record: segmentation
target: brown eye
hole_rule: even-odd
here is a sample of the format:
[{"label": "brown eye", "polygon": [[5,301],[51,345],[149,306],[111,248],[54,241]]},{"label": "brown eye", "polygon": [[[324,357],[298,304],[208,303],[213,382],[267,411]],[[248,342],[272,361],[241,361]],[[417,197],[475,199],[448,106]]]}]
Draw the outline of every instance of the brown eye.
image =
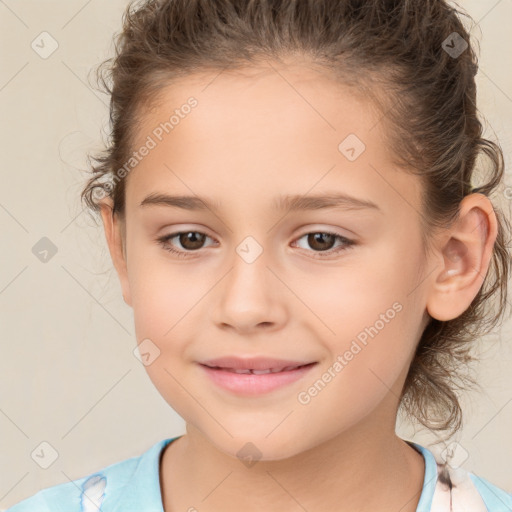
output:
[{"label": "brown eye", "polygon": [[316,233],[312,233],[308,234],[307,242],[311,248],[318,250],[328,250],[332,248],[334,244],[336,237],[329,233],[325,233],[320,232]]},{"label": "brown eye", "polygon": [[[201,232],[189,231],[187,232],[177,232],[157,239],[157,242],[166,250],[176,255],[176,256],[184,258],[191,255],[188,253],[198,252],[203,246],[206,238],[211,238]],[[177,239],[177,242],[172,240]]]},{"label": "brown eye", "polygon": [[177,235],[179,241],[181,245],[184,249],[191,250],[196,250],[201,248],[207,235],[202,234],[198,232],[182,232]]},{"label": "brown eye", "polygon": [[[302,247],[304,250],[309,248],[308,252],[313,253],[313,258],[320,258],[335,254],[349,249],[356,245],[356,242],[348,239],[338,234],[329,232],[311,232],[303,235],[295,242],[301,248],[300,241],[305,240],[307,247]],[[338,239],[339,245],[335,245]]]}]

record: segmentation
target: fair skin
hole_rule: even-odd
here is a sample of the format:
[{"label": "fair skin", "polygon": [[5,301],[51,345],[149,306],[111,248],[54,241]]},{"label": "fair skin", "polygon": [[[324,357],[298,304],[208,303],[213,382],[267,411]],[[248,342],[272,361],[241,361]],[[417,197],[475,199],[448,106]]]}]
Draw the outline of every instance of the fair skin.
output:
[{"label": "fair skin", "polygon": [[[245,72],[202,73],[167,86],[157,107],[147,112],[137,131],[136,149],[140,147],[155,128],[192,95],[199,103],[130,173],[126,184],[126,218],[112,217],[110,199],[102,200],[102,216],[109,249],[120,280],[124,299],[134,310],[137,344],[149,338],[161,353],[145,370],[163,397],[187,422],[187,433],[164,450],[160,470],[164,511],[301,511],[318,512],[415,511],[423,489],[424,458],[394,433],[398,400],[417,343],[430,316],[448,321],[465,311],[479,290],[488,268],[498,227],[491,203],[481,194],[470,194],[461,203],[459,221],[437,235],[434,253],[425,257],[420,240],[420,186],[416,178],[394,167],[382,136],[387,127],[370,104],[306,66],[267,66]],[[304,378],[273,391],[249,397],[238,395],[215,386],[198,365],[198,361],[227,355],[262,356],[313,361],[317,363]],[[396,302],[402,308],[326,386],[305,405],[296,398],[318,380],[366,327],[372,326]],[[290,211],[274,209],[273,199],[290,194],[306,196],[342,193],[375,203],[378,207],[361,209],[336,208]],[[139,205],[151,193],[197,196],[219,202],[218,210],[190,210],[162,205]],[[206,234],[203,245],[173,238],[166,243],[189,257],[180,258],[164,249],[155,239],[181,231]],[[352,163],[337,148],[352,132],[366,144],[366,150]],[[336,253],[343,242],[335,239],[324,250],[305,234],[332,232],[356,243]],[[264,251],[250,264],[240,256],[236,247],[250,235]],[[262,454],[254,465],[247,467],[236,454],[250,441]]]}]

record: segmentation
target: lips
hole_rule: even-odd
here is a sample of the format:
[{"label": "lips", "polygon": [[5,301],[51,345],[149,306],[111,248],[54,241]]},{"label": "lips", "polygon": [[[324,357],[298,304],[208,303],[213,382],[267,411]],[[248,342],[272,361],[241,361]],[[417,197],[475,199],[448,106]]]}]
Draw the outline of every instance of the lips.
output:
[{"label": "lips", "polygon": [[207,377],[218,387],[230,393],[242,396],[253,396],[266,394],[293,385],[310,373],[318,362],[296,361],[268,358],[241,358],[229,357],[210,360],[199,363],[199,366]]},{"label": "lips", "polygon": [[230,357],[224,357],[201,362],[200,364],[216,369],[228,371],[236,373],[249,373],[256,374],[275,373],[294,370],[300,367],[315,363],[312,361],[297,361],[271,358],[267,357],[250,358]]},{"label": "lips", "polygon": [[289,366],[282,368],[270,368],[261,370],[253,369],[236,369],[234,368],[210,367],[211,368],[220,370],[240,374],[251,374],[260,375],[272,373],[276,373],[294,370],[301,367],[307,365],[299,365],[297,366]]}]

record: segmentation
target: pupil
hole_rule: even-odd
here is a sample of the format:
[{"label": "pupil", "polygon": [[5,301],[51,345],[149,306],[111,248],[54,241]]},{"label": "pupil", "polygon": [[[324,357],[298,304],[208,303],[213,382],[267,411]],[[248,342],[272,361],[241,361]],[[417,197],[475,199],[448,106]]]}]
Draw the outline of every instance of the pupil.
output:
[{"label": "pupil", "polygon": [[[201,246],[204,241],[204,236],[206,235],[201,235],[197,236],[197,232],[189,232],[180,234],[180,242],[182,246],[188,249],[194,250],[195,249],[201,248]],[[192,241],[192,246],[188,245]]]},{"label": "pupil", "polygon": [[[326,233],[311,233],[308,238],[308,242],[314,249],[316,244],[318,249],[327,249],[331,248],[334,236]],[[327,246],[329,247],[326,247],[324,239],[326,238],[328,239]],[[321,245],[318,247],[317,242]]]}]

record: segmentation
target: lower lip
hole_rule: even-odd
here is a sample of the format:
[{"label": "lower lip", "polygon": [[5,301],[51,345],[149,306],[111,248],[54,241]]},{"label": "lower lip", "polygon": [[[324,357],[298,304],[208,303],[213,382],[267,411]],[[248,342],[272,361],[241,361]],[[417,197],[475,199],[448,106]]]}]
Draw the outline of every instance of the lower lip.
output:
[{"label": "lower lip", "polygon": [[297,381],[306,375],[317,363],[312,363],[293,370],[283,371],[274,373],[260,374],[240,374],[225,370],[212,368],[202,364],[200,366],[215,384],[227,390],[238,394],[251,395],[255,395],[267,393]]}]

